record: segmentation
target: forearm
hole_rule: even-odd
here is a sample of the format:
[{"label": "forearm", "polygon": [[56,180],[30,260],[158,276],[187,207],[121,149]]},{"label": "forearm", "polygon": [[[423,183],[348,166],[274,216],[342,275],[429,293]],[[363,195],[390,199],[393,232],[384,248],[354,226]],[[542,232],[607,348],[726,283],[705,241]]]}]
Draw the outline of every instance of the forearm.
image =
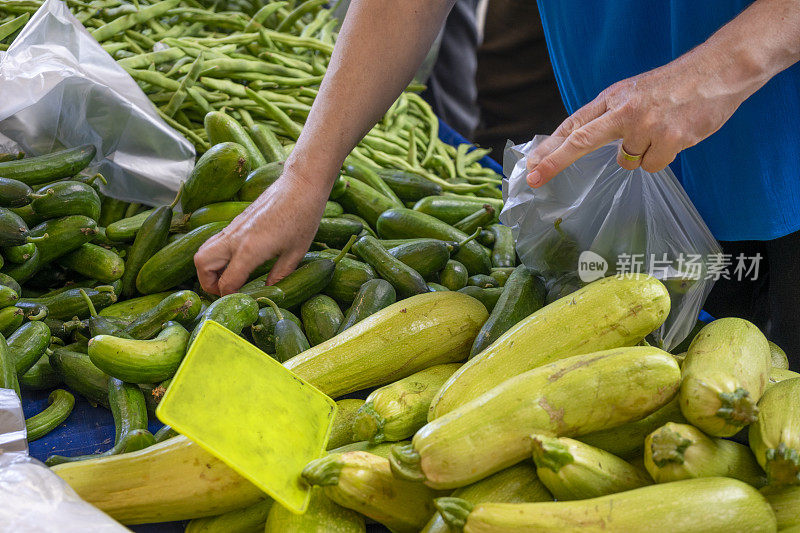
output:
[{"label": "forearm", "polygon": [[686,56],[698,58],[697,68],[707,68],[718,77],[719,85],[741,94],[745,99],[752,94],[778,73],[800,60],[800,3],[795,0],[758,0]]},{"label": "forearm", "polygon": [[423,60],[443,23],[454,0],[354,0],[349,9],[332,56],[329,67],[307,121],[287,163],[292,175],[305,180],[312,187],[329,188],[346,156],[379,119],[410,81]]}]

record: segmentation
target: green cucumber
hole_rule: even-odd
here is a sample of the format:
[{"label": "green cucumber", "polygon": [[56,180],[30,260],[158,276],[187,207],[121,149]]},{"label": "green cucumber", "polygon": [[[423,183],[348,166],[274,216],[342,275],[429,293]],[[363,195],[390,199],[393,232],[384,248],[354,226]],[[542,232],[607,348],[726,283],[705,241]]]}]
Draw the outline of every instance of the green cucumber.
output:
[{"label": "green cucumber", "polygon": [[151,340],[126,339],[107,335],[101,335],[94,337],[89,341],[88,354],[92,363],[112,377],[131,383],[153,383],[165,380],[173,376],[186,352],[190,335],[184,327],[175,322],[168,322],[158,336]]},{"label": "green cucumber", "polygon": [[320,242],[332,248],[339,248],[343,246],[347,243],[351,236],[357,235],[362,231],[363,226],[360,222],[344,218],[327,218],[323,217],[320,221],[320,223],[314,238],[314,242]]},{"label": "green cucumber", "polygon": [[471,234],[478,229],[481,229],[488,226],[496,221],[496,211],[491,205],[485,204],[479,209],[455,223],[452,226],[467,234]]},{"label": "green cucumber", "polygon": [[379,217],[376,228],[381,238],[399,238],[420,237],[433,238],[462,243],[458,252],[452,257],[466,266],[470,274],[489,273],[491,266],[491,260],[483,248],[466,234],[431,216],[420,212],[408,209],[389,209]]},{"label": "green cucumber", "polygon": [[0,273],[0,286],[6,286],[11,288],[19,295],[21,296],[22,290],[18,282],[11,277],[5,274]]},{"label": "green cucumber", "polygon": [[443,269],[447,263],[450,257],[450,248],[446,242],[433,239],[420,239],[420,240],[401,245],[388,249],[388,253],[419,273],[424,279]]},{"label": "green cucumber", "polygon": [[373,227],[382,213],[397,206],[394,202],[366,184],[354,178],[340,176],[331,193],[331,198],[341,204],[347,212],[354,213],[362,217]]},{"label": "green cucumber", "polygon": [[500,285],[497,280],[490,276],[483,274],[477,274],[468,278],[467,283],[468,286],[474,286],[482,288],[490,288],[499,287]]},{"label": "green cucumber", "polygon": [[66,347],[55,347],[49,357],[49,363],[67,387],[85,397],[90,403],[102,405],[108,407],[108,376],[101,370],[94,365],[87,354],[82,353],[71,350]]},{"label": "green cucumber", "polygon": [[104,196],[101,201],[101,213],[99,218],[97,221],[99,226],[106,227],[115,222],[124,218],[128,203],[108,196]]},{"label": "green cucumber", "polygon": [[404,298],[417,294],[429,292],[426,282],[420,274],[413,269],[391,255],[383,248],[377,239],[369,235],[365,235],[358,239],[352,246],[354,253],[371,266],[386,280],[390,282],[395,288],[399,297]]},{"label": "green cucumber", "polygon": [[31,206],[36,214],[43,219],[48,219],[62,217],[70,215],[83,215],[97,221],[100,215],[101,205],[100,198],[92,186],[78,181],[61,181],[43,187],[37,191],[38,197],[31,202]]},{"label": "green cucumber", "polygon": [[442,190],[441,186],[423,177],[403,171],[390,169],[381,169],[376,171],[382,179],[394,192],[403,202],[415,202],[429,196],[437,196],[441,194]]},{"label": "green cucumber", "polygon": [[155,209],[145,211],[126,218],[122,218],[108,225],[105,230],[107,238],[112,241],[121,242],[126,242],[133,241],[140,228],[145,221]]},{"label": "green cucumber", "polygon": [[457,291],[468,295],[480,301],[486,308],[489,313],[491,313],[496,305],[504,289],[500,287],[483,289],[478,287],[471,286],[467,286]]},{"label": "green cucumber", "polygon": [[66,321],[74,317],[85,318],[90,316],[90,310],[80,291],[85,291],[96,308],[101,308],[116,302],[116,296],[112,287],[106,285],[93,288],[70,288],[66,290],[46,294],[37,298],[21,298],[17,303],[18,308],[35,312],[41,305],[48,309],[48,317]]},{"label": "green cucumber", "polygon": [[240,201],[251,202],[255,200],[271,185],[278,179],[283,171],[284,165],[283,161],[276,161],[259,167],[248,174],[236,197]]},{"label": "green cucumber", "polygon": [[482,229],[479,234],[476,240],[482,245],[490,248],[494,245],[495,241],[495,236],[491,231],[486,229]]},{"label": "green cucumber", "polygon": [[23,263],[15,265],[5,264],[2,272],[4,276],[12,279],[19,284],[27,281],[37,273],[41,266],[39,249],[37,247],[31,257]]},{"label": "green cucumber", "polygon": [[451,290],[459,290],[468,285],[469,275],[466,267],[458,261],[450,259],[446,262],[445,267],[439,272],[439,279],[441,284]]},{"label": "green cucumber", "polygon": [[248,134],[260,151],[267,162],[281,162],[285,160],[286,156],[286,152],[274,132],[266,124],[254,124],[246,129]]},{"label": "green cucumber", "polygon": [[336,302],[329,296],[319,294],[312,297],[301,305],[301,315],[307,338],[311,346],[319,344],[335,336],[340,326],[344,320],[344,315]]},{"label": "green cucumber", "polygon": [[162,442],[178,435],[180,435],[174,429],[167,425],[163,425],[154,435],[154,439],[156,443]]},{"label": "green cucumber", "polygon": [[35,243],[32,242],[21,245],[8,247],[3,250],[3,255],[6,260],[16,264],[21,264],[28,260],[32,256],[35,251],[36,247]]},{"label": "green cucumber", "polygon": [[28,442],[36,440],[44,436],[49,433],[68,418],[74,406],[75,400],[74,396],[65,390],[58,389],[51,392],[48,398],[49,406],[39,413],[28,418],[25,421]]},{"label": "green cucumber", "polygon": [[252,204],[251,202],[241,201],[227,201],[225,202],[219,202],[206,205],[192,212],[186,226],[187,230],[192,230],[209,223],[214,222],[230,222]]},{"label": "green cucumber", "polygon": [[501,288],[506,284],[508,279],[515,269],[512,267],[502,267],[498,268],[492,268],[490,276],[495,279]]},{"label": "green cucumber", "polygon": [[0,177],[0,206],[7,208],[21,207],[29,204],[36,196],[30,186],[18,180]]},{"label": "green cucumber", "polygon": [[433,282],[428,282],[428,286],[430,290],[436,292],[447,291],[451,290],[446,287],[437,283]]},{"label": "green cucumber", "polygon": [[516,255],[514,238],[510,227],[498,224],[495,224],[489,227],[490,231],[494,234],[495,238],[494,244],[492,248],[491,259],[493,267],[514,267],[516,263]]},{"label": "green cucumber", "polygon": [[338,216],[341,218],[351,220],[362,224],[362,230],[361,234],[368,234],[372,236],[377,238],[377,234],[366,220],[362,218],[357,215],[350,213],[344,213]]},{"label": "green cucumber", "polygon": [[182,193],[183,185],[181,185],[175,198],[171,204],[154,209],[146,218],[137,232],[133,243],[128,251],[125,263],[125,271],[122,277],[122,295],[127,297],[136,293],[136,279],[141,269],[145,263],[166,245],[173,216],[173,209]]},{"label": "green cucumber", "polygon": [[128,337],[124,332],[124,328],[128,326],[128,322],[116,318],[99,316],[91,299],[85,291],[81,288],[80,292],[89,310],[90,316],[87,320],[89,333],[89,337],[93,337],[101,334]]},{"label": "green cucumber", "polygon": [[0,285],[0,308],[4,308],[15,304],[19,300],[19,296],[17,292],[13,289],[11,287]]},{"label": "green cucumber", "polygon": [[376,171],[351,158],[344,164],[344,170],[346,174],[356,179],[369,186],[390,200],[397,207],[402,207],[403,204],[401,200],[387,183],[383,181]]},{"label": "green cucumber", "polygon": [[29,226],[35,225],[43,221],[34,213],[30,204],[25,206],[17,208],[10,208],[8,209],[19,217]]},{"label": "green cucumber", "polygon": [[[276,506],[271,498],[267,497],[257,503],[215,516],[192,519],[186,526],[184,533],[245,533],[250,532],[259,533],[263,532],[268,515],[272,507],[281,507],[280,503]],[[299,532],[303,530],[291,529],[284,529],[280,532],[294,531]],[[309,513],[311,503],[307,509]]]},{"label": "green cucumber", "polygon": [[0,309],[0,334],[7,337],[13,334],[22,324],[25,318],[23,310],[13,306]]},{"label": "green cucumber", "polygon": [[236,143],[230,142],[225,142],[215,145],[199,158],[194,168],[186,181],[181,199],[182,212],[190,213],[202,206],[212,203],[227,200],[233,197],[241,187],[250,169],[248,162],[248,154],[244,147]]},{"label": "green cucumber", "polygon": [[[257,322],[251,328],[251,333],[255,345],[263,351],[270,354],[274,354],[276,350],[274,329],[278,319],[278,317],[272,307],[269,305],[259,310]],[[299,318],[286,309],[280,308],[281,317],[292,320],[302,330],[303,325]]]},{"label": "green cucumber", "polygon": [[193,261],[194,255],[206,240],[223,230],[227,224],[226,222],[216,222],[202,226],[183,235],[157,252],[141,267],[136,279],[136,286],[138,291],[143,294],[149,294],[164,291],[192,278],[197,273]]},{"label": "green cucumber", "polygon": [[142,392],[137,385],[126,383],[114,378],[109,378],[107,382],[108,402],[115,422],[115,437],[114,446],[105,452],[90,455],[67,457],[55,455],[48,458],[45,462],[48,466],[97,458],[137,451],[147,447],[155,443],[154,437],[147,429],[148,418],[145,401]]},{"label": "green cucumber", "polygon": [[[363,283],[375,278],[376,274],[371,266],[358,260],[347,257],[343,257],[336,265],[333,276],[329,284],[324,288],[323,293],[344,304],[350,304],[354,299]],[[316,252],[308,252],[304,257],[302,264],[321,258],[335,258],[338,253],[335,249]]]},{"label": "green cucumber", "polygon": [[97,234],[97,223],[91,218],[81,215],[72,215],[48,220],[30,229],[29,236],[37,238],[46,237],[36,243],[39,255],[40,264],[49,263],[75,250],[92,239]]},{"label": "green cucumber", "polygon": [[[352,533],[362,533],[366,531],[365,518],[357,512],[337,504],[325,495],[323,487],[312,487],[308,506],[304,514],[297,514],[280,505],[271,505],[268,511],[265,522],[261,522],[259,531],[267,533],[284,533],[289,532],[304,533],[319,532]],[[265,504],[260,504],[263,508]]]},{"label": "green cucumber", "polygon": [[514,270],[502,290],[501,294],[488,319],[478,334],[470,352],[470,357],[473,357],[491,344],[504,333],[520,321],[539,309],[543,307],[546,295],[545,284],[536,271],[525,266],[521,265]]},{"label": "green cucumber", "polygon": [[22,389],[29,390],[50,390],[62,383],[61,379],[57,372],[51,367],[48,355],[43,355],[27,372],[17,378]]},{"label": "green cucumber", "polygon": [[418,201],[414,206],[414,210],[434,217],[448,224],[454,224],[466,217],[472,214],[486,204],[490,205],[498,211],[502,209],[503,205],[502,200],[479,197],[475,197],[451,195],[443,195],[441,196],[429,196]]},{"label": "green cucumber", "polygon": [[117,302],[99,311],[99,316],[114,317],[127,321],[131,321],[137,318],[143,313],[149,311],[156,306],[167,297],[173,293],[168,291],[148,295]]},{"label": "green cucumber", "polygon": [[384,248],[389,249],[411,244],[421,244],[431,242],[443,242],[447,247],[449,254],[453,255],[459,251],[460,247],[459,243],[455,241],[446,241],[438,239],[428,238],[406,238],[404,239],[380,239],[380,243]]},{"label": "green cucumber", "polygon": [[310,348],[310,345],[301,328],[291,318],[285,318],[276,304],[272,301],[268,299],[264,299],[271,308],[277,319],[274,325],[275,358],[278,362],[283,363]]},{"label": "green cucumber", "polygon": [[111,283],[121,278],[124,274],[125,264],[122,258],[116,253],[103,247],[90,243],[85,243],[75,250],[65,255],[58,260],[59,264],[79,274],[103,283]]},{"label": "green cucumber", "polygon": [[222,297],[211,303],[205,311],[201,314],[189,340],[190,346],[206,321],[212,320],[240,336],[243,329],[252,325],[258,320],[259,305],[251,296],[241,293],[234,293]]},{"label": "green cucumber", "polygon": [[328,217],[328,218],[337,217],[344,213],[343,207],[336,202],[332,201],[327,201],[323,214],[323,218]]},{"label": "green cucumber", "polygon": [[290,309],[302,303],[312,296],[321,292],[326,288],[333,278],[337,265],[347,253],[355,240],[355,235],[334,259],[323,258],[312,261],[302,266],[273,285],[283,291],[284,295],[282,305]]},{"label": "green cucumber", "polygon": [[15,363],[10,350],[4,337],[0,336],[0,388],[13,389],[20,397],[20,392]]},{"label": "green cucumber", "polygon": [[337,333],[340,333],[353,326],[362,320],[388,306],[396,302],[397,298],[395,288],[388,281],[381,279],[373,279],[364,283],[361,287],[339,328]]},{"label": "green cucumber", "polygon": [[6,208],[0,208],[0,246],[6,247],[17,246],[26,244],[29,233],[28,227],[25,221],[16,213]]},{"label": "green cucumber", "polygon": [[239,144],[244,149],[250,168],[255,168],[267,164],[266,160],[259,149],[243,127],[232,117],[220,111],[213,111],[206,114],[204,118],[204,125],[208,138],[210,144],[215,145],[225,142],[231,142]]},{"label": "green cucumber", "polygon": [[134,338],[143,340],[151,338],[161,331],[164,324],[170,321],[175,321],[187,325],[193,323],[201,311],[202,303],[200,297],[192,291],[182,290],[161,298],[159,302],[148,309],[136,315],[124,331],[128,335]]},{"label": "green cucumber", "polygon": [[0,163],[0,176],[17,180],[29,185],[36,185],[75,175],[88,166],[96,153],[95,146],[86,144],[75,148],[67,149],[40,156],[30,157],[18,160]]},{"label": "green cucumber", "polygon": [[14,363],[16,374],[21,377],[43,356],[51,341],[51,335],[49,327],[40,321],[34,321],[25,323],[7,338],[7,344],[10,356]]}]

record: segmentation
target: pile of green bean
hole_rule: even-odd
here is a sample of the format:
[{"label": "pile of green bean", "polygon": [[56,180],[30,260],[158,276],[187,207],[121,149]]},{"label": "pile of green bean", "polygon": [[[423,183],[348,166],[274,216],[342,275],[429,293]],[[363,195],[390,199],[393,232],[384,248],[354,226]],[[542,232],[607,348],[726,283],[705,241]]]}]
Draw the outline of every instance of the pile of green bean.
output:
[{"label": "pile of green bean", "polygon": [[[237,0],[206,5],[196,0],[125,1],[119,0],[66,0],[69,8],[92,35],[140,85],[165,121],[192,142],[200,154],[210,147],[203,120],[208,111],[223,110],[248,128],[259,124],[265,136],[281,146],[277,158],[290,153],[307,117],[332,53],[339,23],[326,6],[326,0],[277,0],[258,7],[248,0]],[[417,93],[421,86],[410,86],[395,102],[380,121],[353,150],[349,158],[363,164],[412,172],[436,182],[446,191],[500,198],[500,176],[477,163],[489,151],[465,144],[454,148],[438,139],[439,119]],[[0,0],[0,50],[6,49],[41,3],[37,0]]]}]

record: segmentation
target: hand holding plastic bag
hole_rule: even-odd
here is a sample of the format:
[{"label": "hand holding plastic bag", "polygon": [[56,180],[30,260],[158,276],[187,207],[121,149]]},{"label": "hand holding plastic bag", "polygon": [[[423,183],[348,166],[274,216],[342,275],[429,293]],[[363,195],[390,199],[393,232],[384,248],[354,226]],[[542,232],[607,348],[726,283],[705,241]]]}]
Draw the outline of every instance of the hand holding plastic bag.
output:
[{"label": "hand holding plastic bag", "polygon": [[504,207],[499,220],[511,227],[517,243],[517,252],[523,263],[542,272],[550,279],[563,279],[572,275],[584,283],[608,275],[638,272],[651,274],[666,285],[672,300],[671,312],[655,337],[666,348],[674,347],[688,335],[715,280],[708,276],[708,264],[721,254],[721,249],[670,169],[651,174],[639,169],[631,171],[623,169],[615,162],[619,143],[611,143],[580,159],[542,187],[533,190],[526,183],[526,156],[547,137],[537,136],[527,144],[506,148],[505,175],[510,177],[503,182]]},{"label": "hand holding plastic bag", "polygon": [[92,169],[103,173],[110,181],[104,192],[119,199],[149,204],[170,202],[180,183],[190,173],[194,160],[194,150],[191,144],[162,121],[151,103],[134,81],[99,44],[59,0],[46,0],[5,53],[0,55],[0,152],[12,152],[20,148],[30,155],[38,155],[69,147],[92,143],[98,150]]}]

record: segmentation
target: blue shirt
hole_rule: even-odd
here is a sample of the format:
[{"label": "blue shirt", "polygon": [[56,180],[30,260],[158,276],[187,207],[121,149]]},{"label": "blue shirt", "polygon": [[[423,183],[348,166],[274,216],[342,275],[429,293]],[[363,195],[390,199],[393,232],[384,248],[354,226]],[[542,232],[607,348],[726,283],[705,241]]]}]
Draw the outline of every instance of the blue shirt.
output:
[{"label": "blue shirt", "polygon": [[[716,238],[720,240],[770,240],[800,230],[800,64],[796,64],[775,77],[743,103],[721,129],[697,145],[682,152],[671,166]],[[665,64],[703,42],[719,28],[742,12],[751,2],[744,0],[716,0],[712,2],[692,0],[537,0],[556,78],[567,109],[571,113],[590,101],[611,84]]]}]

